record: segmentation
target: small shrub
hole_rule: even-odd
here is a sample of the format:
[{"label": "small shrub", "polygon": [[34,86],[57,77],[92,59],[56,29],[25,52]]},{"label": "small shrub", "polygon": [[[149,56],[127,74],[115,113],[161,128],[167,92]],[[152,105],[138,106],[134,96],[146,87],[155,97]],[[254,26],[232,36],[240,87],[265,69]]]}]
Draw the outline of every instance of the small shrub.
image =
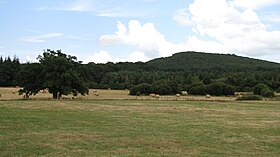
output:
[{"label": "small shrub", "polygon": [[273,91],[268,88],[265,88],[261,90],[261,95],[265,97],[272,98],[270,97],[274,97],[274,91]]},{"label": "small shrub", "polygon": [[261,95],[265,97],[274,97],[274,91],[271,90],[267,85],[263,84],[257,84],[254,88],[254,94]]},{"label": "small shrub", "polygon": [[241,100],[262,100],[262,97],[258,95],[250,95],[246,96],[239,97],[235,100],[243,101]]},{"label": "small shrub", "polygon": [[257,84],[256,86],[254,86],[253,90],[255,95],[261,95],[261,91],[264,89],[269,88],[267,85],[261,83]]}]

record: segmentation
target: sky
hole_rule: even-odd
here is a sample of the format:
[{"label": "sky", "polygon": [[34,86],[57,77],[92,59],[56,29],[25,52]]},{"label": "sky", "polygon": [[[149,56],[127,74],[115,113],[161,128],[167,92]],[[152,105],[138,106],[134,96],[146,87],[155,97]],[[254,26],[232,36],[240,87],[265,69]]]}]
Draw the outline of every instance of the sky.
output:
[{"label": "sky", "polygon": [[97,63],[116,62],[134,62],[141,61],[145,62],[155,58],[171,56],[172,54],[183,51],[197,51],[202,52],[231,54],[272,61],[280,63],[280,0],[159,0],[0,0],[0,54],[4,57],[16,55],[23,62],[35,62],[38,55],[42,54],[44,50],[49,49],[57,50],[60,49],[65,53],[75,56],[84,63],[93,62]]}]

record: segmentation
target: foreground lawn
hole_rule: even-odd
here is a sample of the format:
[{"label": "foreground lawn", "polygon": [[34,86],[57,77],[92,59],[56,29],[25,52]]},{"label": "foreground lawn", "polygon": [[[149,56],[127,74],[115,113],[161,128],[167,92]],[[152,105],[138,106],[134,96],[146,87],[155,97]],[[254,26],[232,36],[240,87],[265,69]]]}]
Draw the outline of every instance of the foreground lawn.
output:
[{"label": "foreground lawn", "polygon": [[107,100],[61,101],[18,101],[0,101],[0,156],[112,156],[280,156],[280,102],[203,102],[181,101],[155,101]]}]

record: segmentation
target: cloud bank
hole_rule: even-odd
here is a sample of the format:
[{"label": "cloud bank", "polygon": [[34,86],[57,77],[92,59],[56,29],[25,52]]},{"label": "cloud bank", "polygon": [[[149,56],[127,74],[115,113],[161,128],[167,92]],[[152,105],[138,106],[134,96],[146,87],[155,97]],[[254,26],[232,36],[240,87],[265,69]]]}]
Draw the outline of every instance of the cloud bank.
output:
[{"label": "cloud bank", "polygon": [[[279,27],[273,27],[273,25],[278,25],[280,15],[276,12],[262,12],[263,10],[280,4],[279,0],[245,0],[193,0],[185,7],[173,11],[173,21],[181,28],[193,31],[185,36],[184,41],[179,42],[175,42],[167,40],[164,34],[156,27],[157,23],[149,22],[142,23],[138,20],[132,20],[147,15],[151,15],[150,11],[159,13],[157,9],[153,10],[152,5],[147,8],[143,9],[145,3],[161,4],[159,0],[139,0],[131,1],[127,0],[119,1],[108,1],[104,2],[93,0],[74,0],[66,4],[49,7],[41,8],[41,10],[57,10],[62,11],[85,12],[98,17],[109,17],[111,18],[120,17],[131,20],[127,24],[120,20],[116,24],[117,32],[106,34],[100,36],[99,42],[103,46],[100,51],[95,51],[91,57],[93,61],[98,62],[115,61],[143,61],[157,57],[162,57],[169,56],[180,51],[197,51],[221,53],[234,53],[238,55],[248,56],[258,58],[266,58],[272,60],[269,56],[276,56],[280,49],[280,32]],[[106,47],[111,45],[134,47],[124,60],[112,57]],[[36,36],[31,36],[20,38],[21,41],[37,43],[45,42],[47,38],[63,36],[61,33],[47,33]],[[63,35],[67,38],[81,40],[91,40],[86,38],[75,36],[69,36]],[[93,57],[105,59],[94,60]]]},{"label": "cloud bank", "polygon": [[[273,54],[278,52],[280,48],[279,44],[280,40],[280,31],[269,31],[266,24],[261,20],[255,9],[258,9],[279,3],[279,1],[273,0],[257,0],[253,2],[249,0],[236,0],[232,1],[220,0],[213,0],[209,1],[203,0],[195,0],[185,11],[186,16],[180,20],[183,21],[190,21],[191,25],[187,25],[191,27],[196,34],[196,37],[201,39],[202,42],[205,37],[213,39],[212,46],[217,45],[217,50],[223,49],[224,51],[233,52],[240,54],[252,56],[257,56]],[[176,21],[176,17],[179,14],[174,14],[174,19],[178,24],[182,24],[184,22]],[[240,6],[243,9],[239,9]]]},{"label": "cloud bank", "polygon": [[280,48],[280,30],[269,30],[268,25],[261,19],[256,10],[280,3],[280,1],[274,0],[256,0],[253,4],[251,0],[234,0],[230,1],[226,0],[195,0],[186,8],[177,9],[174,14],[173,19],[177,24],[193,31],[194,35],[185,34],[187,40],[179,43],[174,43],[166,40],[164,35],[155,27],[154,23],[146,23],[142,24],[136,20],[130,20],[127,26],[119,21],[117,24],[117,30],[114,34],[106,35],[102,35],[99,40],[104,45],[115,45],[122,44],[136,47],[146,58],[161,57],[168,56],[180,51],[197,51],[221,53],[234,53],[239,55],[252,56],[250,57],[271,56],[277,54]]},{"label": "cloud bank", "polygon": [[166,40],[164,35],[159,32],[155,27],[153,23],[147,23],[142,25],[139,21],[135,20],[131,20],[128,24],[128,26],[127,26],[120,22],[119,21],[117,25],[118,31],[111,35],[104,35],[99,38],[100,42],[105,45],[109,45],[122,44],[137,47],[140,52],[145,53],[146,58],[164,56],[168,56],[176,52],[185,50],[186,49],[186,45],[182,43],[173,43]]}]

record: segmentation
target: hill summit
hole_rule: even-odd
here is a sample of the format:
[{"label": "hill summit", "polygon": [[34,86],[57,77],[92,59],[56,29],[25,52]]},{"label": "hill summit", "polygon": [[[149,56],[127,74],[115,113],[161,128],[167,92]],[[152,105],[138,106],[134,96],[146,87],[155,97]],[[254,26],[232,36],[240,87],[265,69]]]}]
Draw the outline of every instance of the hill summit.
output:
[{"label": "hill summit", "polygon": [[261,70],[265,70],[280,69],[280,64],[272,62],[261,60],[245,57],[238,56],[233,54],[222,54],[206,53],[189,51],[187,52],[181,52],[174,54],[170,57],[158,58],[147,62],[147,64],[157,69],[162,70],[176,70],[174,71],[183,70],[191,71],[196,70],[214,70],[212,69],[227,71],[242,71]]}]

